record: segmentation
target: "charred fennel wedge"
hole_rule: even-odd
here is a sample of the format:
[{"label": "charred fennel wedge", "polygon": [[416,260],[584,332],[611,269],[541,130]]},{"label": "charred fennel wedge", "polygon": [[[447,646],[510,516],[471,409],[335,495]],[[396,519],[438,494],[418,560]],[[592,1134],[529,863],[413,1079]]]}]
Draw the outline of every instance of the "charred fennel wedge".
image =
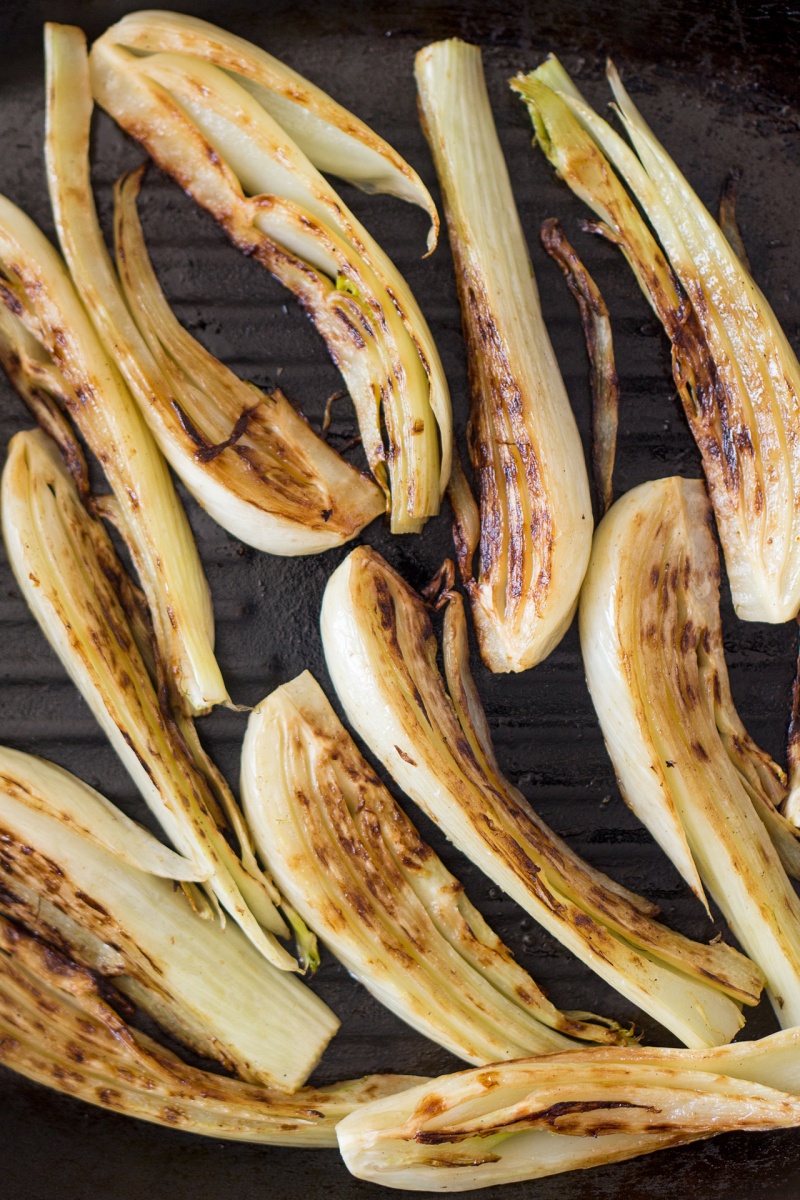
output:
[{"label": "charred fennel wedge", "polygon": [[[211,893],[267,958],[282,969],[296,969],[296,962],[275,938],[289,933],[277,906],[281,899],[256,864],[241,815],[225,781],[205,755],[191,721],[173,715],[164,700],[162,679],[147,640],[148,630],[132,586],[102,524],[87,512],[53,442],[39,430],[17,434],[11,441],[0,493],[3,533],[10,564],[28,606],[174,846],[192,862]],[[240,859],[225,839],[226,826],[238,842]],[[301,922],[296,932],[305,936]]]},{"label": "charred fennel wedge", "polygon": [[[529,107],[539,144],[563,180],[602,218],[598,230],[620,246],[672,343],[674,377],[691,430],[699,447],[720,534],[736,610],[741,619],[780,623],[795,616],[800,606],[800,446],[795,433],[800,412],[800,366],[767,301],[717,225],[636,111],[612,66],[608,73],[620,117],[636,153],[584,102],[560,64],[553,57],[536,71],[511,82]],[[619,172],[658,236],[656,241],[613,168]]]},{"label": "charred fennel wedge", "polygon": [[120,813],[109,802],[70,774],[40,759],[0,747],[0,851],[3,868],[0,909],[103,977],[112,977],[117,987],[187,1046],[235,1071],[241,1078],[294,1090],[306,1080],[339,1025],[335,1015],[299,979],[270,965],[237,928],[202,919],[192,906],[193,883],[180,890],[173,880],[197,881],[203,874]]},{"label": "charred fennel wedge", "polygon": [[[482,657],[491,671],[523,671],[545,658],[559,642],[572,620],[591,548],[592,508],[580,437],[542,315],[537,288],[489,102],[479,48],[454,39],[427,46],[416,55],[415,70],[421,117],[441,185],[456,274],[469,367],[471,408],[468,432],[469,453],[480,498],[480,516],[467,482],[457,465],[450,493],[455,518],[454,530],[462,579],[470,598]],[[480,568],[477,580],[473,577],[473,559],[480,544]]]},{"label": "charred fennel wedge", "polygon": [[719,609],[719,563],[711,529],[712,509],[702,482],[670,478],[640,485],[615,504],[598,529],[580,604],[580,631],[587,681],[623,794],[703,903],[707,886],[743,947],[764,972],[768,992],[782,1026],[800,1025],[800,903],[783,867],[800,878],[800,845],[795,828],[776,809],[786,794],[783,773],[749,738],[734,708],[725,665]]},{"label": "charred fennel wedge", "polygon": [[98,103],[146,148],[154,160],[218,220],[234,243],[257,259],[297,296],[324,340],[353,397],[369,467],[386,494],[393,532],[417,532],[437,510],[450,474],[451,422],[449,395],[436,348],[418,306],[400,274],[314,165],[369,187],[398,192],[431,210],[432,202],[413,171],[361,123],[265,54],[216,28],[164,13],[135,15],[110,28],[92,47],[90,59],[93,94]]},{"label": "charred fennel wedge", "polygon": [[250,716],[242,753],[242,791],[245,814],[257,848],[273,878],[300,915],[355,977],[391,1010],[421,1032],[468,1062],[483,1063],[576,1046],[574,1039],[624,1044],[627,1035],[611,1023],[595,1023],[589,1014],[562,1014],[549,1002],[466,898],[463,888],[425,842],[358,751],[313,677],[306,672],[262,701]]},{"label": "charred fennel wedge", "polygon": [[371,1104],[344,1119],[337,1128],[341,1154],[355,1176],[398,1189],[430,1192],[463,1191],[542,1177],[626,1159],[730,1131],[753,1131],[800,1126],[800,1031],[794,1028],[760,1040],[703,1051],[641,1048],[597,1048],[496,1065],[444,1077]]},{"label": "charred fennel wedge", "polygon": [[65,436],[63,405],[102,466],[115,497],[115,521],[128,546],[147,599],[172,701],[193,715],[229,699],[214,653],[213,615],[210,596],[190,527],[160,452],[121,376],[101,345],[60,257],[35,224],[6,198],[0,196],[0,303],[5,307],[0,322],[0,359],[14,384],[49,431],[60,425]]},{"label": "charred fennel wedge", "polygon": [[483,711],[469,671],[464,612],[460,597],[454,594],[446,610],[443,649],[447,687],[436,666],[437,646],[426,608],[419,596],[372,549],[360,548],[351,553],[329,580],[322,605],[322,636],[329,673],[350,722],[402,788],[486,874],[586,964],[692,1047],[728,1042],[743,1024],[739,1005],[756,1003],[764,980],[759,969],[726,944],[699,945],[654,921],[655,906],[623,889],[585,863],[543,823],[519,791],[504,779],[495,759]]},{"label": "charred fennel wedge", "polygon": [[113,996],[115,1007],[109,1003],[109,983],[100,986],[96,975],[27,933],[23,928],[0,917],[0,1063],[37,1082],[115,1112],[195,1134],[246,1142],[314,1148],[336,1146],[335,1124],[359,1106],[420,1083],[419,1077],[370,1076],[325,1088],[304,1088],[292,1094],[195,1069],[130,1024],[118,1013],[126,1007],[122,996]]},{"label": "charred fennel wedge", "polygon": [[103,343],[114,358],[167,460],[197,500],[229,533],[261,550],[284,555],[316,553],[349,540],[384,509],[380,488],[345,462],[315,433],[278,390],[268,395],[238,378],[188,334],[172,313],[150,264],[136,208],[141,171],[123,180],[116,195],[116,242],[119,277],[107,253],[97,217],[89,174],[89,132],[93,104],[84,34],[74,27],[48,24],[45,35],[48,88],[46,153],[50,191],[60,240],[75,283]]}]

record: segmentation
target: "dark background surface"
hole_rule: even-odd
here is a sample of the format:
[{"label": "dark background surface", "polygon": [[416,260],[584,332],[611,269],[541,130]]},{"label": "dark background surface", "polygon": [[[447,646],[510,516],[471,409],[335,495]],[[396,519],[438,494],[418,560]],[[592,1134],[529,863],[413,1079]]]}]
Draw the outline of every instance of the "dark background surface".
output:
[{"label": "dark background surface", "polygon": [[[433,169],[417,121],[412,69],[414,51],[434,38],[457,34],[482,43],[490,93],[542,296],[544,313],[585,440],[589,415],[587,365],[576,307],[537,238],[542,219],[558,214],[598,282],[611,310],[623,393],[615,486],[620,493],[651,477],[700,474],[699,458],[674,396],[665,341],[621,258],[611,248],[578,232],[581,208],[530,144],[530,122],[504,81],[555,49],[597,106],[606,104],[602,59],[611,52],[648,121],[710,206],[731,166],[744,169],[738,214],[754,272],[796,348],[800,345],[800,243],[795,227],[800,178],[796,68],[800,39],[800,14],[781,4],[711,4],[625,2],[409,4],[197,3],[179,6],[255,40],[318,83],[382,134],[417,168],[438,198]],[[72,1101],[0,1069],[0,1197],[4,1200],[140,1200],[247,1200],[390,1195],[348,1176],[336,1153],[238,1146],[145,1125]],[[554,828],[593,864],[661,904],[664,920],[693,938],[714,935],[699,905],[618,795],[583,677],[575,628],[544,664],[522,676],[494,677],[474,663],[502,766]],[[153,170],[142,193],[142,212],[150,251],[177,315],[216,355],[261,387],[279,384],[314,422],[340,381],[319,339],[288,294],[259,267],[231,249],[214,223]],[[274,559],[243,547],[187,501],[214,597],[220,661],[233,699],[249,705],[308,667],[330,692],[316,622],[324,584],[347,550],[305,560]],[[135,790],[25,608],[0,549],[0,740],[63,764],[153,827]],[[791,1133],[735,1136],[618,1165],[504,1189],[507,1200],[592,1200],[713,1197],[744,1200],[800,1194],[800,1134]],[[37,4],[0,0],[0,188],[53,235],[42,162],[43,96],[41,21],[76,21],[93,37],[133,5],[100,1]],[[650,1042],[672,1043],[667,1035],[576,961],[457,853],[414,811],[414,818],[502,936],[557,1004],[634,1020]],[[466,373],[452,268],[445,237],[433,258],[422,262],[426,224],[421,213],[387,197],[367,198],[342,184],[342,194],[406,275],[431,325],[450,383],[459,437],[466,421]],[[322,1082],[379,1069],[439,1073],[458,1064],[384,1010],[327,955],[313,983],[344,1022],[316,1077]],[[733,691],[747,728],[781,762],[797,637],[793,628],[739,623],[725,596],[723,616]],[[415,585],[424,584],[452,549],[447,509],[420,537],[392,538],[378,521],[363,536]],[[104,116],[97,119],[93,173],[102,217],[108,223],[111,181],[142,155]],[[234,785],[246,715],[220,712],[200,722],[201,735]],[[0,381],[0,442],[30,422],[4,377]],[[356,427],[345,402],[334,409],[334,444],[343,444]],[[776,1027],[767,1005],[751,1014],[744,1036],[758,1036]]]}]

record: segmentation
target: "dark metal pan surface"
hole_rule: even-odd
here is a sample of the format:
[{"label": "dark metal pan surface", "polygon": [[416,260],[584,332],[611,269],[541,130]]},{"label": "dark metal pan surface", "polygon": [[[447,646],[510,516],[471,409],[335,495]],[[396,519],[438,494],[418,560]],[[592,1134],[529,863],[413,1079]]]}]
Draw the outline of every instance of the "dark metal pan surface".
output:
[{"label": "dark metal pan surface", "polygon": [[[589,415],[588,373],[577,311],[558,270],[538,245],[541,220],[558,215],[598,281],[611,311],[623,393],[615,488],[620,493],[643,481],[671,474],[700,476],[700,461],[671,386],[667,345],[619,254],[576,228],[583,210],[532,148],[528,116],[504,83],[515,70],[532,67],[551,49],[561,54],[593,102],[604,105],[603,56],[612,52],[647,119],[711,207],[730,168],[743,169],[738,215],[754,272],[794,345],[800,343],[800,240],[796,228],[800,175],[796,73],[800,17],[783,4],[590,1],[427,3],[249,3],[176,3],[258,42],[318,83],[381,133],[418,169],[437,197],[433,168],[418,124],[412,72],[413,53],[430,39],[456,34],[481,43],[495,113],[539,284],[545,316],[585,441]],[[0,1197],[4,1200],[219,1200],[367,1198],[389,1193],[350,1178],[334,1151],[296,1151],[218,1143],[123,1118],[57,1095],[0,1068]],[[702,940],[717,932],[618,793],[583,678],[575,628],[543,665],[521,676],[492,677],[475,661],[476,676],[504,768],[550,824],[593,864],[659,903],[667,923]],[[230,247],[217,227],[157,171],[150,171],[143,193],[144,226],[157,270],[180,318],[215,354],[260,386],[279,384],[315,423],[340,380],[317,336],[289,295],[258,266]],[[233,698],[249,705],[308,667],[331,693],[320,647],[318,613],[325,582],[345,551],[299,560],[273,559],[242,546],[186,501],[215,599],[220,660]],[[28,613],[0,550],[0,741],[51,758],[101,790],[138,819],[149,820],[135,790]],[[800,1132],[731,1136],[627,1163],[504,1189],[506,1200],[776,1199],[800,1195]],[[0,188],[53,235],[43,169],[42,20],[72,21],[93,37],[134,5],[100,0],[34,3],[0,2]],[[562,949],[460,855],[415,811],[413,817],[467,887],[471,897],[559,1005],[633,1020],[652,1044],[669,1038]],[[389,198],[368,198],[345,187],[342,192],[407,277],[430,323],[448,374],[459,437],[466,423],[466,370],[453,271],[445,237],[433,258],[423,261],[425,223],[421,213]],[[458,1064],[379,1006],[328,955],[312,984],[344,1021],[316,1077],[325,1082],[377,1070],[441,1073]],[[797,629],[738,623],[725,594],[723,615],[733,690],[745,724],[757,741],[782,761]],[[364,534],[415,586],[424,584],[452,551],[448,509],[418,537],[391,538],[380,521]],[[110,186],[122,169],[141,160],[141,152],[102,116],[95,121],[94,178],[103,220],[110,216]],[[219,711],[199,724],[206,744],[234,785],[246,715]],[[0,381],[0,443],[31,422],[4,377]],[[759,1036],[776,1028],[764,1003],[748,1020],[745,1036]],[[332,424],[342,443],[356,430],[353,413],[341,403]]]}]

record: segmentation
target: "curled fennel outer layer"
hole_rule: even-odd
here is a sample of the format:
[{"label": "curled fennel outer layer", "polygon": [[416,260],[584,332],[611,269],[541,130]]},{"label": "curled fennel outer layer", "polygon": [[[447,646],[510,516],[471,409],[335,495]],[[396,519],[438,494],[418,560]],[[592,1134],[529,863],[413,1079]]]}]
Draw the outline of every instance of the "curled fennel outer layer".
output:
[{"label": "curled fennel outer layer", "polygon": [[324,340],[353,397],[368,464],[385,494],[393,532],[418,532],[438,507],[451,471],[451,419],[449,395],[438,354],[422,314],[404,279],[317,168],[333,172],[370,189],[394,192],[432,211],[431,199],[416,175],[385,143],[334,102],[259,49],[212,26],[173,14],[139,14],[125,18],[94,43],[90,57],[92,88],[96,101],[144,146],[153,159],[218,220],[234,243],[263,264],[297,296]]},{"label": "curled fennel outer layer", "polygon": [[78,291],[110,356],[114,358],[164,455],[198,502],[231,534],[261,550],[284,555],[316,553],[348,541],[384,509],[383,497],[378,486],[346,462],[314,432],[278,389],[268,394],[241,380],[201,346],[177,321],[161,290],[147,253],[136,205],[142,170],[125,177],[116,188],[115,223],[118,275],[107,252],[97,216],[89,174],[89,135],[93,104],[84,34],[73,26],[46,25],[48,93],[46,155],[51,196],[61,244]]}]

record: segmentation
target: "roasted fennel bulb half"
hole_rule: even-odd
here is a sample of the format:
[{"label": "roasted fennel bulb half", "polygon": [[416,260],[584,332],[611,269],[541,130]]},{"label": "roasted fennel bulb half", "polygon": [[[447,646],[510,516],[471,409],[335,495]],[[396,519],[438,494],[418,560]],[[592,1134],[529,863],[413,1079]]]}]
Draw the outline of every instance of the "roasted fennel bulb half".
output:
[{"label": "roasted fennel bulb half", "polygon": [[[421,116],[441,186],[458,287],[469,370],[471,407],[468,431],[469,454],[480,499],[479,512],[466,477],[456,463],[450,491],[460,572],[471,603],[482,659],[493,672],[522,671],[541,661],[558,644],[573,618],[591,547],[592,509],[581,441],[542,314],[536,283],[491,110],[479,48],[454,39],[427,46],[416,55],[415,69]],[[480,547],[478,579],[473,576],[473,560]]]},{"label": "roasted fennel bulb half", "polygon": [[[305,1081],[340,1023],[327,1006],[296,977],[269,964],[235,925],[203,920],[197,910],[203,900],[195,885],[203,876],[193,863],[169,850],[79,779],[43,760],[0,747],[0,855],[3,869],[0,911],[25,925],[83,966],[114,982],[115,986],[180,1041],[244,1079],[293,1091]],[[0,1026],[9,1018],[0,1000]],[[46,1035],[38,1047],[44,1055]]]},{"label": "roasted fennel bulb half", "polygon": [[[336,1147],[335,1125],[361,1105],[423,1082],[417,1077],[376,1075],[323,1088],[302,1088],[293,1094],[197,1069],[130,1024],[125,998],[109,983],[17,925],[0,916],[0,1064],[46,1086],[115,1112],[183,1131],[228,1140],[309,1148]],[[264,1021],[263,996],[258,1005],[259,1020]],[[298,1028],[297,1036],[300,1043],[306,1030]]]},{"label": "roasted fennel bulb half", "polygon": [[[63,413],[65,409],[101,465],[115,497],[115,523],[128,546],[147,599],[172,701],[189,714],[201,713],[229,699],[214,653],[214,628],[210,594],[186,515],[178,498],[166,464],[111,356],[106,353],[59,255],[35,224],[4,196],[0,199],[0,359],[10,378],[42,424],[64,445],[70,441]],[[71,455],[81,477],[77,455]]]},{"label": "roasted fennel bulb half", "polygon": [[418,532],[437,511],[450,474],[451,422],[449,394],[438,354],[422,314],[402,276],[319,171],[330,171],[369,189],[395,192],[433,212],[431,199],[412,169],[362,123],[268,55],[217,28],[173,14],[140,13],[123,19],[95,42],[90,55],[93,94],[98,103],[147,150],[154,160],[219,221],[233,242],[264,265],[295,294],[319,331],[353,398],[368,464],[385,494],[393,533]]},{"label": "roasted fennel bulb half", "polygon": [[771,1000],[782,1026],[800,1025],[800,902],[785,872],[800,878],[800,846],[795,829],[777,809],[786,794],[783,772],[749,738],[734,707],[725,662],[719,608],[719,562],[711,528],[712,510],[702,482],[669,478],[640,485],[615,504],[598,528],[580,604],[580,631],[587,681],[623,795],[704,904],[706,886],[747,954],[762,968]]},{"label": "roasted fennel bulb half", "polygon": [[468,857],[536,920],[601,977],[692,1047],[728,1042],[742,1025],[741,1004],[756,1004],[764,982],[760,969],[727,944],[700,945],[655,921],[656,907],[590,867],[544,824],[521,793],[504,779],[496,760],[484,714],[469,669],[464,610],[460,596],[453,595],[447,607],[442,647],[447,687],[437,667],[437,644],[426,607],[419,596],[372,549],[361,547],[351,553],[329,580],[322,605],[322,635],[328,670],[349,721],[401,787]]},{"label": "roasted fennel bulb half", "polygon": [[242,795],[245,814],[258,852],[277,884],[299,914],[351,973],[391,1010],[419,1031],[466,1061],[478,1064],[577,1046],[575,1039],[624,1044],[628,1037],[619,1027],[586,1014],[563,1014],[553,1006],[467,899],[463,888],[424,840],[358,751],[314,678],[307,671],[266,698],[251,714],[242,752]]},{"label": "roasted fennel bulb half", "polygon": [[402,1190],[431,1192],[464,1191],[542,1177],[623,1160],[730,1131],[759,1131],[800,1126],[800,1031],[792,1029],[759,1040],[705,1050],[634,1048],[596,1048],[495,1065],[443,1077],[366,1106],[344,1119],[337,1129],[340,1150],[348,1168],[356,1177]]},{"label": "roasted fennel bulb half", "polygon": [[[795,501],[800,487],[800,443],[795,435],[800,407],[800,365],[767,300],[721,230],[639,115],[612,66],[608,71],[618,113],[634,150],[584,102],[558,61],[551,57],[540,69],[511,83],[529,107],[538,143],[560,176],[601,218],[597,230],[620,246],[671,342],[674,377],[689,425],[699,448],[720,535],[736,611],[742,619],[778,623],[793,618],[800,607],[800,509]],[[644,213],[656,236],[637,210],[631,195]]]},{"label": "roasted fennel bulb half", "polygon": [[165,299],[149,259],[135,204],[142,171],[127,176],[117,188],[115,222],[118,275],[107,252],[97,216],[89,173],[89,134],[93,104],[84,34],[73,26],[46,25],[48,96],[46,153],[50,191],[61,244],[78,291],[109,354],[114,358],[168,462],[201,506],[229,533],[260,550],[285,555],[316,553],[348,541],[385,508],[382,493],[375,483],[348,464],[318,436],[279,390],[267,394],[240,379],[202,347],[179,323]]},{"label": "roasted fennel bulb half", "polygon": [[[289,933],[278,907],[280,896],[256,864],[242,818],[228,785],[204,753],[192,722],[169,709],[160,665],[141,598],[124,571],[103,524],[88,513],[54,443],[40,430],[17,434],[11,441],[0,490],[3,534],[10,563],[21,592],[38,623],[173,845],[193,863],[207,890],[272,963],[290,971],[298,964],[276,939]],[[298,923],[302,954],[313,960],[313,942]],[[239,849],[235,852],[227,839],[228,832]],[[105,512],[114,501],[103,496]]]}]

